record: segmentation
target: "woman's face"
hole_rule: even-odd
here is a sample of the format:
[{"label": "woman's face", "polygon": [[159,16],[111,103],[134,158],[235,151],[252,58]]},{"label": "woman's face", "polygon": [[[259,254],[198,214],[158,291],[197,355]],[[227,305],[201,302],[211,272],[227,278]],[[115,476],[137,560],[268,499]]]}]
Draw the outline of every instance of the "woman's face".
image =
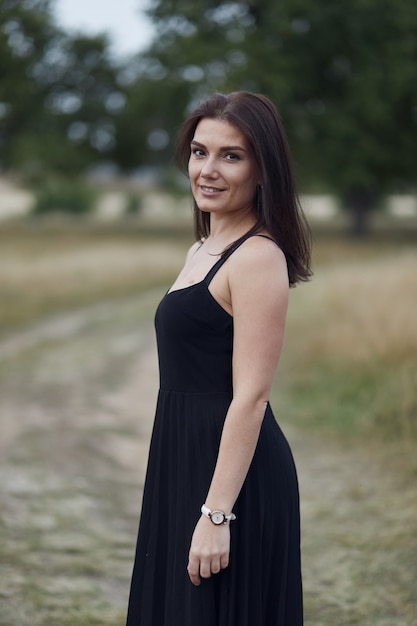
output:
[{"label": "woman's face", "polygon": [[213,213],[225,213],[238,211],[245,213],[252,211],[257,186],[260,182],[256,163],[245,137],[237,127],[224,120],[204,118],[197,125],[191,145],[191,151],[188,168],[192,192],[198,208],[203,211]]}]

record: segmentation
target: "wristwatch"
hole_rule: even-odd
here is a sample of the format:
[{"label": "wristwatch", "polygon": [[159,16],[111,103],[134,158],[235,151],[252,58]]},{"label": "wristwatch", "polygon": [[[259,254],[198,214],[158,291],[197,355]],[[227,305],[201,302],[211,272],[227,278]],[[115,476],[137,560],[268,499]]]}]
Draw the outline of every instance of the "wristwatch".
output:
[{"label": "wristwatch", "polygon": [[210,519],[213,524],[218,525],[226,524],[231,521],[236,519],[236,515],[233,512],[227,515],[223,511],[219,510],[210,510],[204,503],[201,508],[201,513]]}]

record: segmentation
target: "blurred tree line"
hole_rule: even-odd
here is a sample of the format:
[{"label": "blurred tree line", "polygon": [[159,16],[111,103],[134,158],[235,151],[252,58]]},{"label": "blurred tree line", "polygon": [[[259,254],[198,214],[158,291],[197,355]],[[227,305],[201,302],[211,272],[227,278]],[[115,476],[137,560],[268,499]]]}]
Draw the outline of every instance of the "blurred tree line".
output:
[{"label": "blurred tree line", "polygon": [[49,172],[58,172],[72,175],[82,171],[87,165],[113,150],[116,140],[115,118],[125,103],[125,95],[118,85],[118,69],[109,54],[109,42],[105,36],[68,36],[54,24],[50,0],[0,0],[0,155],[2,168],[17,170],[32,178],[40,177]]},{"label": "blurred tree line", "polygon": [[124,172],[142,165],[170,164],[176,131],[190,105],[214,91],[245,89],[269,94],[280,110],[289,135],[301,188],[305,191],[331,191],[338,194],[356,216],[356,228],[361,229],[364,217],[384,193],[416,191],[417,103],[417,13],[414,0],[339,0],[333,3],[322,0],[248,0],[244,2],[153,0],[148,11],[157,32],[148,49],[122,63],[111,57],[107,36],[67,35],[53,21],[51,0],[0,0],[0,158],[2,168],[16,170],[35,178],[50,172],[77,174],[93,163],[111,162]]}]

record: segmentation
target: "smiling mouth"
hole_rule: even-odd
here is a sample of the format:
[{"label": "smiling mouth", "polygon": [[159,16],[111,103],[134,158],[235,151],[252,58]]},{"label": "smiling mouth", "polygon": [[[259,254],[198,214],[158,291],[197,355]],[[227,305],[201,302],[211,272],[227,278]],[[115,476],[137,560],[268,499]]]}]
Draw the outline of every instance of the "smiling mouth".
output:
[{"label": "smiling mouth", "polygon": [[224,191],[224,189],[214,187],[210,186],[206,186],[200,185],[200,189],[204,192],[209,193],[214,193]]}]

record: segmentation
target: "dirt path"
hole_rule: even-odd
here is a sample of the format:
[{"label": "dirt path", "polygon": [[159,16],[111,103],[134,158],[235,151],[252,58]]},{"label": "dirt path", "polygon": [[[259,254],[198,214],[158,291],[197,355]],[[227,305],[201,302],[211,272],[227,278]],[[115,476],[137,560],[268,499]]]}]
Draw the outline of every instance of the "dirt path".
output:
[{"label": "dirt path", "polygon": [[140,503],[140,496],[157,386],[157,367],[150,316],[160,293],[150,293],[145,296],[119,305],[102,306],[51,320],[7,341],[0,346],[0,387],[1,453],[0,476],[1,519],[0,532],[0,626],[7,626],[77,626],[123,624]]},{"label": "dirt path", "polygon": [[[124,620],[146,459],[157,388],[157,367],[151,315],[160,292],[150,292],[144,296],[115,305],[102,306],[52,320],[0,344],[0,459],[0,626],[122,626]],[[338,443],[286,427],[299,469],[302,499],[304,572],[306,607],[306,626],[411,626],[417,624],[415,585],[417,552],[413,511],[415,504],[415,485],[402,484],[361,449],[344,448]]]}]

